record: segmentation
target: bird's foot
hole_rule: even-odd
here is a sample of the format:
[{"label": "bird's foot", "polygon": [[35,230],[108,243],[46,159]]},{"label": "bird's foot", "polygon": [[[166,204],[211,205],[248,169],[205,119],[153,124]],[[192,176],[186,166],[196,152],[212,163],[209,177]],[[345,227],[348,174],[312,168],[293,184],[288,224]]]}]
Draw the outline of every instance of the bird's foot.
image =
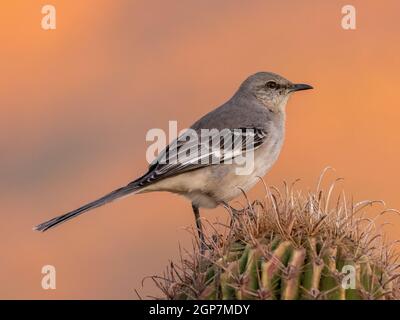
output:
[{"label": "bird's foot", "polygon": [[238,218],[238,217],[244,213],[245,209],[236,209],[228,204],[226,203],[224,203],[223,206],[227,209],[229,213],[231,218],[230,223],[230,224],[231,229],[235,223],[235,222]]},{"label": "bird's foot", "polygon": [[206,251],[209,251],[213,249],[213,246],[212,245],[205,242],[201,242],[200,245],[200,254],[204,255]]}]

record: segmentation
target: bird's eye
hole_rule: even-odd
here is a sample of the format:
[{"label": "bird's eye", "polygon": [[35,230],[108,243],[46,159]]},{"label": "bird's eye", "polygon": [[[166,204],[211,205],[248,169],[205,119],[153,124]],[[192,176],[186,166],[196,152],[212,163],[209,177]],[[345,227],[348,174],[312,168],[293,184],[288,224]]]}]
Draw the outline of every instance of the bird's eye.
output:
[{"label": "bird's eye", "polygon": [[266,83],[266,87],[270,89],[276,89],[278,88],[278,84],[274,81],[269,81]]}]

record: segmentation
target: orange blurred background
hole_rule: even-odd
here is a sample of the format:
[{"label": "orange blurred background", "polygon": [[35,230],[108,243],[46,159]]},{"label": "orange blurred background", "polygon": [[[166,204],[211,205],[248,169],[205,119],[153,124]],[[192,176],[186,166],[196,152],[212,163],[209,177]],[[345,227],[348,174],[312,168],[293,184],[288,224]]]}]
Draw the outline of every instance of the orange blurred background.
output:
[{"label": "orange blurred background", "polygon": [[[389,207],[400,208],[400,173],[398,166],[400,155],[398,125],[400,121],[400,46],[399,1],[351,0],[357,11],[357,30],[341,29],[341,8],[350,1],[241,1],[237,0],[215,1],[115,1],[107,0],[64,1],[8,0],[0,3],[0,213],[0,298],[136,299],[135,288],[142,296],[159,294],[150,281],[141,282],[145,276],[162,273],[169,260],[178,258],[178,244],[190,248],[192,239],[186,229],[194,223],[190,205],[185,199],[166,193],[145,194],[127,198],[91,212],[43,235],[30,230],[38,223],[75,208],[128,182],[146,171],[146,132],[152,128],[168,129],[168,120],[178,120],[180,129],[186,128],[195,120],[230,97],[244,78],[257,71],[274,71],[294,81],[313,84],[315,90],[295,95],[289,103],[286,140],[279,161],[265,179],[268,184],[277,185],[300,178],[304,189],[313,187],[322,169],[329,165],[336,169],[337,175],[330,173],[328,178],[345,177],[345,190],[357,200],[384,199]],[[57,30],[47,31],[41,29],[41,9],[44,4],[54,4],[57,10]],[[43,290],[41,268],[49,263],[57,269],[57,290]],[[391,239],[400,238],[400,219],[389,219],[394,225],[386,229]],[[221,209],[203,211],[203,217],[212,221],[227,214]],[[263,186],[257,186],[248,195],[253,199],[263,196]]]}]

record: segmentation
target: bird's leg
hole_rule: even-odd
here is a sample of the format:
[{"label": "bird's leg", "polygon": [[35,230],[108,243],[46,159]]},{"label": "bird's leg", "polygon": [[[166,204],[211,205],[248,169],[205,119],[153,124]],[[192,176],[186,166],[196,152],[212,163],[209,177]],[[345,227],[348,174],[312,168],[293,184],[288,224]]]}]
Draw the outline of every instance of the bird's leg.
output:
[{"label": "bird's leg", "polygon": [[192,202],[192,207],[195,217],[196,225],[197,227],[200,244],[200,253],[203,254],[205,250],[206,247],[204,235],[202,225],[200,218],[199,208],[195,205]]}]

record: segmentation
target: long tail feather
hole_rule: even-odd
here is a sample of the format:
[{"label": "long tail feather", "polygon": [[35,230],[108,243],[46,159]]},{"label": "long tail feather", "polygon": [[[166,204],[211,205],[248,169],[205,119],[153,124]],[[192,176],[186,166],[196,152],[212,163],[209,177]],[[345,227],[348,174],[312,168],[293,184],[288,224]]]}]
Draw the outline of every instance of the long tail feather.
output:
[{"label": "long tail feather", "polygon": [[113,191],[110,193],[77,209],[62,215],[54,218],[38,225],[33,230],[41,231],[43,232],[60,224],[78,216],[88,211],[106,204],[117,199],[127,195],[136,191],[141,188],[137,185],[130,184],[126,186]]}]

